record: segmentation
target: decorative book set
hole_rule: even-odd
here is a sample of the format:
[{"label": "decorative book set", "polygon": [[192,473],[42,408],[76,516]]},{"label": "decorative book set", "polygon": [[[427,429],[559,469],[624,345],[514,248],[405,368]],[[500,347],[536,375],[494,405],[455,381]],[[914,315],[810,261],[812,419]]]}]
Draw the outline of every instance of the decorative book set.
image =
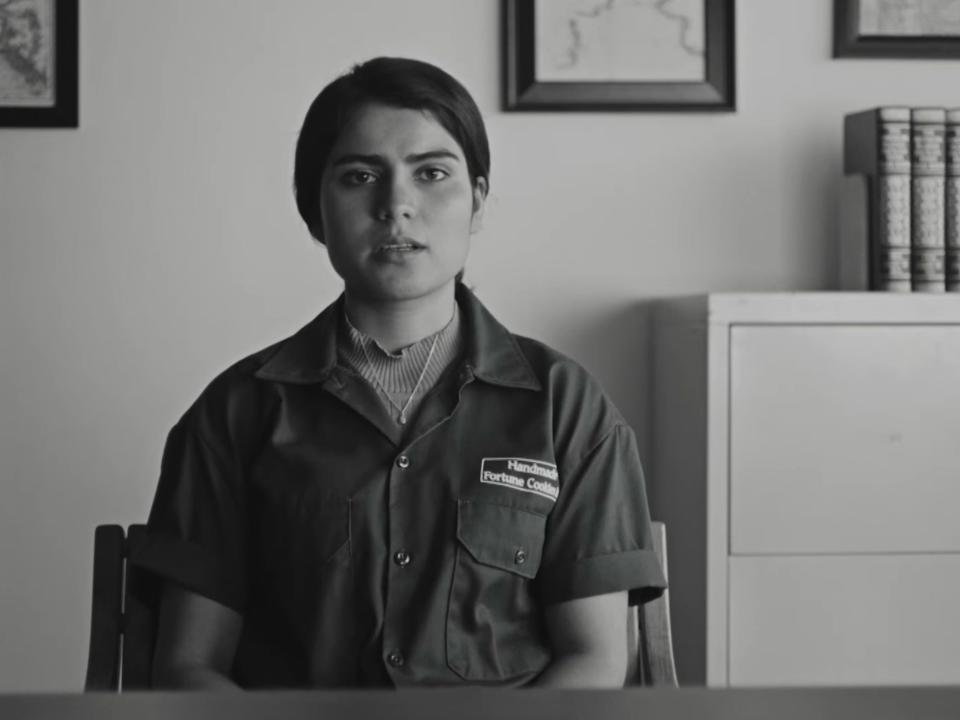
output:
[{"label": "decorative book set", "polygon": [[[885,106],[846,115],[844,125],[844,173],[849,176],[841,209],[849,220],[841,226],[841,288],[903,292],[916,291],[927,292],[960,291],[960,109]],[[865,225],[849,221],[851,212],[865,219]]]}]

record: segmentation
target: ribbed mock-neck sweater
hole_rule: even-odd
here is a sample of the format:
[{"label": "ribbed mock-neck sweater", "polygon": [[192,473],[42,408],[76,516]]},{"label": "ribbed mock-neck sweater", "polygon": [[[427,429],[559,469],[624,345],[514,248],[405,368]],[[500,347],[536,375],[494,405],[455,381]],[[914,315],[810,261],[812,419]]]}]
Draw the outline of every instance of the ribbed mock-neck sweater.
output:
[{"label": "ribbed mock-neck sweater", "polygon": [[[423,398],[432,389],[446,369],[461,353],[463,341],[459,306],[454,303],[454,311],[450,321],[439,331],[393,353],[388,352],[375,340],[354,327],[344,312],[338,335],[338,363],[358,374],[374,388],[394,422],[399,424],[400,411],[411,397],[410,403],[406,410],[407,423],[409,427]],[[437,342],[429,363],[424,370],[435,336]],[[423,378],[413,397],[411,395],[423,371]]]}]

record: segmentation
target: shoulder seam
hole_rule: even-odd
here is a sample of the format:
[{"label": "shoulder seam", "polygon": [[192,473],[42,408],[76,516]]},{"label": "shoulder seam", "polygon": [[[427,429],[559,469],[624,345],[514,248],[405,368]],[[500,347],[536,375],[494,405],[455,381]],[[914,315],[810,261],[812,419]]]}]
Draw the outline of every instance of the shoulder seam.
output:
[{"label": "shoulder seam", "polygon": [[610,428],[600,436],[600,438],[583,453],[568,471],[568,473],[576,474],[586,462],[602,445],[606,443],[611,436],[621,429],[631,430],[630,426],[621,420],[617,420],[611,424]]}]

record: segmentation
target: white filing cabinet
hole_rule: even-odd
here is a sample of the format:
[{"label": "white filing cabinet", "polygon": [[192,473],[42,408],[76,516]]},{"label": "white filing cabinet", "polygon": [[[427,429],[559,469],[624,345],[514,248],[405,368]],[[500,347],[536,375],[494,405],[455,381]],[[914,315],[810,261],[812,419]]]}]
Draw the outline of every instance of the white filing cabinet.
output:
[{"label": "white filing cabinet", "polygon": [[654,415],[649,484],[653,516],[667,523],[673,631],[681,682],[725,686],[790,685],[960,684],[960,295],[869,293],[754,293],[708,295],[659,301],[655,311],[654,356]]}]

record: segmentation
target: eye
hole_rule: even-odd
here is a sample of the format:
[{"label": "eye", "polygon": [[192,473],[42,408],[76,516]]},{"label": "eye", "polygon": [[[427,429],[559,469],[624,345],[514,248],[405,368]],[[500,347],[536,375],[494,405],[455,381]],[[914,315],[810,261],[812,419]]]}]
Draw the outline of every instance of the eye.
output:
[{"label": "eye", "polygon": [[351,186],[357,186],[370,184],[376,181],[376,175],[370,171],[359,169],[354,169],[346,172],[341,176],[341,182],[346,185]]},{"label": "eye", "polygon": [[417,178],[429,182],[439,182],[450,176],[448,172],[442,168],[431,166],[422,168],[417,173]]}]

